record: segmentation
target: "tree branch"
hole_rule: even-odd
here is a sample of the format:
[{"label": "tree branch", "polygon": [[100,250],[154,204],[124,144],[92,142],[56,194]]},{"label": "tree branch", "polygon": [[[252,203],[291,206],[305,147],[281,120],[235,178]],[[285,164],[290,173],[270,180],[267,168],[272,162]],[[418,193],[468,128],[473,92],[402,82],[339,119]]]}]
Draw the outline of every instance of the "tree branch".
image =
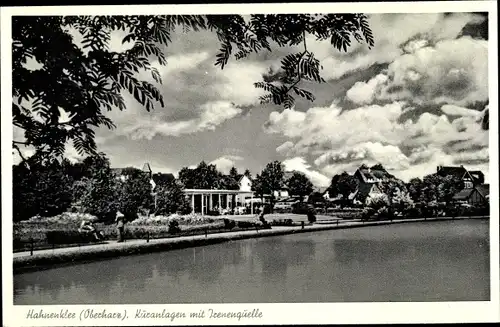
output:
[{"label": "tree branch", "polygon": [[26,160],[22,153],[20,149],[17,145],[14,144],[13,146],[17,151],[19,155],[22,160],[21,163],[26,163]]}]

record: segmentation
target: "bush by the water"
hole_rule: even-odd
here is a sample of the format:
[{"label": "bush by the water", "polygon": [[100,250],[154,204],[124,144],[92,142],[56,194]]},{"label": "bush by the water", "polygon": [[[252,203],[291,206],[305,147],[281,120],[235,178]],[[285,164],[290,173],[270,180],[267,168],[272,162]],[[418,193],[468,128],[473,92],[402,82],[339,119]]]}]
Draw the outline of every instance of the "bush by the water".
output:
[{"label": "bush by the water", "polygon": [[229,230],[234,228],[236,226],[236,222],[233,220],[229,220],[231,219],[224,218],[224,227],[225,229],[229,229]]},{"label": "bush by the water", "polygon": [[292,219],[275,219],[270,223],[274,226],[293,226],[294,224]]},{"label": "bush by the water", "polygon": [[169,233],[174,234],[179,233],[180,231],[179,222],[176,220],[171,220],[169,223],[169,230],[168,228]]},{"label": "bush by the water", "polygon": [[81,233],[77,231],[71,230],[57,230],[55,231],[48,231],[46,235],[48,245],[49,244],[67,244],[88,243],[96,241],[92,234],[87,234]]}]

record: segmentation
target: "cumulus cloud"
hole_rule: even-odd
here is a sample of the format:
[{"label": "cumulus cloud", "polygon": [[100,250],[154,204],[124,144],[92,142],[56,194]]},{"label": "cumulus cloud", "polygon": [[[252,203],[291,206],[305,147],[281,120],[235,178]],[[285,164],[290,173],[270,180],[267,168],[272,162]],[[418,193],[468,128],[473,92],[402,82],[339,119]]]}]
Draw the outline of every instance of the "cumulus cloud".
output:
[{"label": "cumulus cloud", "polygon": [[434,46],[423,46],[416,48],[411,52],[395,58],[389,65],[386,74],[381,74],[366,82],[357,82],[347,93],[347,98],[356,103],[371,103],[374,99],[391,101],[398,100],[410,101],[419,105],[434,104],[449,104],[461,106],[487,101],[488,97],[488,62],[487,41],[473,39],[469,37],[463,37],[455,40],[444,40],[439,42]]},{"label": "cumulus cloud", "polygon": [[212,164],[216,166],[218,170],[224,173],[224,174],[228,174],[231,168],[235,166],[237,161],[242,161],[244,157],[233,155],[224,155],[210,162],[210,164]]},{"label": "cumulus cloud", "polygon": [[294,143],[290,141],[287,141],[285,142],[276,148],[276,151],[280,154],[287,155],[292,148],[293,150]]},{"label": "cumulus cloud", "polygon": [[371,79],[367,82],[356,82],[351,89],[348,90],[345,97],[354,103],[359,104],[367,104],[372,103],[374,99],[374,95],[375,95],[379,87],[385,83],[388,79],[387,75],[382,74],[378,74],[378,75]]},{"label": "cumulus cloud", "polygon": [[[475,115],[465,114],[451,121],[446,114],[437,115],[427,112],[422,113],[416,120],[410,119],[402,121],[401,116],[407,109],[405,102],[396,102],[382,106],[376,105],[363,106],[345,112],[335,103],[328,107],[315,107],[303,112],[292,110],[271,113],[265,130],[270,133],[278,133],[289,137],[294,142],[289,155],[308,155],[312,157],[316,166],[326,174],[339,173],[346,169],[352,171],[362,163],[372,164],[381,163],[390,171],[403,177],[418,176],[419,169],[428,169],[432,166],[468,160],[470,164],[480,164],[488,146],[488,133],[481,128],[480,122]],[[444,111],[458,111],[456,107],[445,107]],[[467,108],[461,108],[461,114],[468,113]]]},{"label": "cumulus cloud", "polygon": [[369,16],[369,22],[375,37],[375,47],[371,50],[364,44],[353,43],[346,53],[342,53],[336,50],[327,42],[319,42],[312,37],[308,39],[308,49],[312,50],[321,61],[324,68],[323,75],[326,79],[337,79],[349,73],[370,67],[375,64],[389,63],[400,56],[405,52],[413,52],[428,43],[434,43],[441,40],[456,38],[468,23],[479,23],[485,19],[475,14],[463,13],[456,13],[449,15],[441,13],[424,13],[422,14],[374,14]]},{"label": "cumulus cloud", "polygon": [[330,183],[330,179],[323,174],[311,168],[311,166],[307,163],[305,159],[301,157],[297,157],[289,159],[282,161],[286,171],[296,171],[304,173],[315,186],[322,187],[328,186]]}]

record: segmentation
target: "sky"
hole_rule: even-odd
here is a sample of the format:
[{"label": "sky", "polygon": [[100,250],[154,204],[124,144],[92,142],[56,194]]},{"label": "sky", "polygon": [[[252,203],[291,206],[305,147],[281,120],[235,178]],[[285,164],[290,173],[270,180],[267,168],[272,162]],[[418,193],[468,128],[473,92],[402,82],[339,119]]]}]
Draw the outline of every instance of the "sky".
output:
[{"label": "sky", "polygon": [[[141,166],[148,161],[154,172],[177,173],[183,166],[195,166],[202,160],[215,164],[220,171],[227,172],[233,165],[241,171],[248,168],[255,176],[272,160],[281,160],[287,170],[297,170],[305,173],[316,186],[328,186],[333,175],[346,171],[352,173],[363,163],[370,165],[381,163],[389,172],[406,181],[435,172],[438,165],[463,165],[470,170],[482,170],[488,179],[489,150],[488,132],[481,129],[481,120],[488,103],[488,64],[487,15],[468,13],[442,14],[375,14],[368,17],[375,39],[375,45],[370,51],[365,44],[353,43],[346,53],[338,52],[328,41],[320,42],[311,37],[307,39],[308,47],[321,62],[326,83],[306,85],[317,96],[314,102],[299,100],[293,109],[260,104],[258,98],[263,93],[252,85],[273,69],[279,67],[281,58],[289,53],[298,52],[300,48],[278,48],[238,61],[233,58],[223,70],[214,65],[219,45],[216,36],[208,32],[176,32],[166,51],[168,65],[164,66],[154,63],[162,75],[163,83],[160,87],[166,105],[149,113],[130,96],[126,97],[127,110],[112,110],[108,115],[118,126],[113,130],[103,128],[96,130],[98,149],[106,153],[113,167]],[[75,150],[69,144],[66,151],[68,157],[78,159]],[[112,48],[124,49],[117,35],[111,44]]]}]

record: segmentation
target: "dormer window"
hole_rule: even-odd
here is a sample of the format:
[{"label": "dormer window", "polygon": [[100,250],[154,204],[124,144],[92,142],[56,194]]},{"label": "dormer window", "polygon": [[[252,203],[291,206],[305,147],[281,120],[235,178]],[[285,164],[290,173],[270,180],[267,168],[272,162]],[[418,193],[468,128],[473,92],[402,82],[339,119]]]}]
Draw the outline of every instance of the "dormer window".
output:
[{"label": "dormer window", "polygon": [[473,188],[473,183],[469,181],[467,181],[463,184],[465,184],[465,188]]}]

